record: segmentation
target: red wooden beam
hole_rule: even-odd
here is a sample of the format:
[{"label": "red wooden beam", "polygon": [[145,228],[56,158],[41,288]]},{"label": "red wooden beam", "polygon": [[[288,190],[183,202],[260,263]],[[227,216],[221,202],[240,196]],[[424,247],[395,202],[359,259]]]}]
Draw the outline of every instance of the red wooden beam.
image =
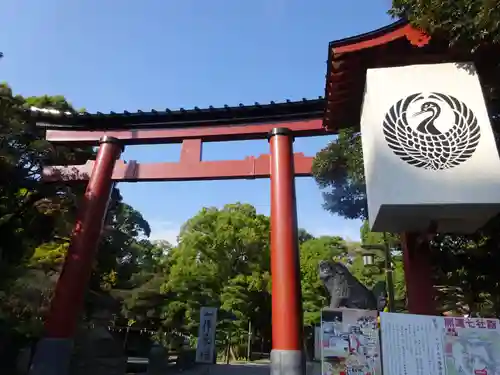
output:
[{"label": "red wooden beam", "polygon": [[46,135],[46,139],[51,142],[58,143],[72,143],[82,145],[98,145],[100,137],[107,136],[111,136],[120,139],[124,145],[181,143],[183,140],[194,139],[199,139],[204,142],[261,139],[267,139],[268,134],[273,128],[280,127],[289,128],[295,137],[302,137],[328,134],[323,127],[323,118],[311,119],[311,120],[275,123],[248,124],[205,127],[201,125],[198,127],[178,129],[159,129],[100,131],[56,130],[47,130]]},{"label": "red wooden beam", "polygon": [[[132,160],[127,162],[117,160],[112,179],[117,182],[160,181],[183,181],[206,180],[251,179],[270,178],[270,155],[266,154],[258,157],[247,157],[243,160],[217,161],[197,161],[181,159],[181,162],[146,163],[142,164]],[[88,180],[94,165],[95,161],[89,161],[83,165],[45,167],[42,174],[44,182],[69,181],[83,181]],[[311,176],[312,161],[314,157],[307,157],[302,153],[294,153],[295,176]]]}]

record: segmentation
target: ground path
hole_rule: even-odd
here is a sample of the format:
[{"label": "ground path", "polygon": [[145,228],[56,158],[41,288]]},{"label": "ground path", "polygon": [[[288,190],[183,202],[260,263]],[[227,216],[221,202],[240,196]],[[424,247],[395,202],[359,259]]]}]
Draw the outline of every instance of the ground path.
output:
[{"label": "ground path", "polygon": [[[192,369],[173,374],[172,375],[270,375],[270,367],[269,363],[235,363],[233,364],[222,364],[202,366],[196,367]],[[314,363],[308,362],[307,367],[307,375],[321,375],[321,367],[319,363]]]},{"label": "ground path", "polygon": [[269,375],[270,371],[269,364],[236,364],[222,364],[202,366],[198,366],[192,369],[183,371],[175,374],[176,375],[244,375]]}]

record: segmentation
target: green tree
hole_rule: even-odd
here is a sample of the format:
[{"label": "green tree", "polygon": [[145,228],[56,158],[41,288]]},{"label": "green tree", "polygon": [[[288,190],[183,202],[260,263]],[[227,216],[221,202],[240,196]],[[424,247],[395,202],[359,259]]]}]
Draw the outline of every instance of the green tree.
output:
[{"label": "green tree", "polygon": [[[108,287],[124,287],[132,275],[138,271],[140,258],[144,255],[144,251],[148,251],[147,242],[140,242],[150,235],[150,228],[148,222],[143,218],[142,214],[127,204],[123,202],[118,190],[114,189],[112,196],[112,202],[108,211],[102,239],[99,246],[99,251],[97,257],[97,263],[92,277],[91,284],[94,289],[99,289],[98,285],[103,277],[108,279]],[[114,284],[109,284],[109,274],[115,274],[114,280]]]},{"label": "green tree", "polygon": [[[26,333],[34,334],[40,331],[43,315],[49,304],[51,295],[69,246],[70,235],[74,225],[76,213],[83,197],[84,185],[45,184],[40,179],[42,167],[48,164],[81,164],[94,157],[92,148],[72,148],[52,145],[44,139],[44,131],[36,126],[30,117],[29,110],[32,106],[72,112],[76,112],[63,96],[22,97],[14,94],[6,84],[1,84],[0,90],[0,213],[0,319]],[[149,226],[140,213],[122,202],[119,191],[114,189],[105,234],[94,270],[92,290],[102,293],[127,282],[135,272],[147,262],[146,254],[151,246],[144,242],[150,231]]]},{"label": "green tree", "polygon": [[500,216],[496,216],[486,225],[475,233],[468,235],[459,235],[440,234],[434,237],[431,242],[433,259],[433,264],[440,264],[436,269],[435,278],[441,304],[443,310],[450,310],[474,315],[478,314],[482,316],[497,316],[500,312],[500,302],[499,295],[500,277],[494,265],[499,259],[498,245],[500,241],[498,232],[500,228]]},{"label": "green tree", "polygon": [[305,229],[299,228],[298,231],[298,240],[299,244],[301,244],[305,242],[314,238],[314,236],[306,231]]},{"label": "green tree", "polygon": [[322,237],[310,239],[301,244],[300,249],[300,260],[301,282],[304,316],[304,325],[312,327],[320,322],[320,315],[321,309],[329,305],[328,295],[324,286],[319,278],[318,271],[319,262],[323,260],[331,260],[335,258],[345,258],[347,255],[347,247],[343,239],[339,237],[322,236]]},{"label": "green tree", "polygon": [[434,1],[410,0],[393,0],[390,14],[398,18],[402,17],[407,19],[414,24],[432,34],[439,34],[443,35],[453,44],[459,44],[468,46],[471,48],[476,48],[487,43],[496,43],[500,42],[500,8],[496,0],[464,0],[450,1],[446,0]]},{"label": "green tree", "polygon": [[252,321],[255,331],[259,335],[269,337],[270,332],[269,233],[270,222],[267,216],[257,214],[255,208],[250,205],[237,203],[226,205],[223,209],[205,208],[183,225],[179,237],[179,245],[171,251],[169,274],[162,291],[172,297],[166,303],[164,324],[171,329],[181,329],[186,333],[195,335],[199,317],[200,306],[215,306],[234,315],[236,319],[230,323],[235,337],[240,337],[247,331],[248,319]]},{"label": "green tree", "polygon": [[384,262],[383,255],[377,252],[374,256],[374,261],[373,265],[365,265],[363,261],[362,252],[358,252],[352,259],[352,263],[349,268],[352,274],[364,285],[369,289],[373,289],[375,285],[380,282],[385,283]]},{"label": "green tree", "polygon": [[369,227],[369,224],[367,220],[365,220],[362,225],[360,229],[360,236],[362,245],[385,245],[387,241],[388,246],[393,249],[398,249],[400,246],[400,240],[399,235],[390,233],[385,233],[385,240],[384,237],[384,233],[380,232],[372,232]]},{"label": "green tree", "polygon": [[72,228],[77,199],[83,189],[56,184],[45,184],[40,181],[41,169],[45,163],[81,162],[93,156],[92,148],[86,149],[55,147],[45,141],[43,132],[30,121],[26,110],[32,106],[43,106],[72,112],[72,106],[61,96],[51,96],[25,98],[13,94],[9,86],[3,83],[0,87],[0,120],[2,124],[0,128],[0,289],[0,319],[25,332],[34,333],[41,328],[41,317],[48,304],[57,275],[67,250],[67,239]]},{"label": "green tree", "polygon": [[317,154],[313,162],[312,172],[314,177],[320,188],[324,190],[324,208],[332,213],[348,219],[367,219],[366,194],[364,172],[360,134],[352,129],[345,129],[340,131],[337,138],[331,142]]},{"label": "green tree", "polygon": [[[395,308],[399,310],[404,310],[406,301],[406,289],[402,256],[401,250],[400,237],[398,234],[386,233],[384,238],[384,233],[370,231],[368,220],[365,220],[360,229],[361,245],[377,245],[388,246],[391,252],[392,266],[391,264],[395,297]],[[360,279],[367,277],[371,280],[375,280],[375,282],[386,282],[385,267],[385,255],[383,249],[370,250],[375,256],[374,266],[363,267],[358,259],[357,272],[355,271],[355,275],[361,275]]]},{"label": "green tree", "polygon": [[[56,232],[65,230],[58,218],[64,217],[74,203],[74,195],[64,186],[42,184],[39,178],[43,162],[63,161],[84,155],[88,157],[91,153],[79,150],[64,150],[53,147],[43,139],[43,133],[28,121],[24,110],[32,105],[37,104],[42,98],[24,98],[20,96],[14,96],[10,87],[4,84],[0,86],[0,119],[2,123],[0,131],[0,265],[2,278],[8,277],[11,271],[40,244],[49,239]],[[42,99],[54,108],[67,109],[71,106],[61,97],[45,97]]]}]

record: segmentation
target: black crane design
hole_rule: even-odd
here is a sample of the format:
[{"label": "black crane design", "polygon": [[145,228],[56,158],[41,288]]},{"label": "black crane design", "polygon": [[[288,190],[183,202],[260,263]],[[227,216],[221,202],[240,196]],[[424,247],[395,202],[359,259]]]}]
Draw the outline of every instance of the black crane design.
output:
[{"label": "black crane design", "polygon": [[433,102],[426,102],[421,105],[421,110],[412,116],[417,116],[421,114],[427,113],[431,113],[431,116],[428,117],[421,121],[417,128],[417,130],[425,134],[439,135],[442,134],[434,125],[434,121],[438,118],[441,113],[441,108],[437,103]]}]

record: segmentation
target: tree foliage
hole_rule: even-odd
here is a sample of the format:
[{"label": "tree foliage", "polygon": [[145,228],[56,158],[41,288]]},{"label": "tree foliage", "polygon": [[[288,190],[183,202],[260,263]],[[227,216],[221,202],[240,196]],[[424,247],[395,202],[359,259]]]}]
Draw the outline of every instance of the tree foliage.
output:
[{"label": "tree foliage", "polygon": [[238,203],[225,206],[221,209],[213,208],[205,208],[185,223],[181,229],[178,247],[172,250],[169,274],[162,291],[171,297],[165,308],[165,324],[178,330],[181,326],[184,334],[195,334],[199,317],[199,309],[203,306],[214,306],[233,315],[236,319],[229,323],[235,336],[245,334],[249,319],[257,332],[269,331],[270,304],[269,263],[269,218],[258,214],[253,206]]},{"label": "tree foliage", "polygon": [[[44,138],[44,132],[31,121],[26,110],[33,106],[76,112],[63,96],[22,97],[14,94],[9,86],[2,84],[0,90],[0,180],[0,320],[25,333],[36,334],[40,332],[44,314],[47,310],[54,286],[67,252],[77,210],[83,197],[84,185],[45,184],[40,179],[43,164],[81,164],[94,157],[94,151],[90,148],[71,148],[51,145]],[[117,188],[112,195],[112,201],[104,237],[95,267],[91,289],[99,293],[104,293],[110,288],[126,282],[139,266],[136,260],[144,258],[140,241],[149,235],[149,226],[139,213],[123,202]]]},{"label": "tree foliage", "polygon": [[486,316],[498,316],[500,312],[500,302],[499,297],[500,278],[494,264],[499,261],[499,254],[498,250],[500,241],[499,235],[500,223],[500,217],[496,216],[486,225],[475,233],[468,235],[460,235],[440,234],[434,237],[431,243],[433,251],[433,264],[440,264],[436,269],[436,282],[443,309],[455,311],[468,314]]},{"label": "tree foliage", "polygon": [[[177,246],[162,252],[154,268],[144,267],[132,278],[135,284],[125,299],[125,315],[139,327],[161,329],[173,343],[184,337],[196,337],[201,306],[213,306],[219,308],[218,347],[226,347],[227,334],[231,334],[231,352],[237,358],[245,352],[250,321],[254,340],[262,343],[268,350],[271,337],[271,291],[269,240],[270,218],[256,213],[255,208],[247,204],[236,203],[227,205],[222,208],[204,208],[182,226]],[[346,243],[341,237],[329,236],[315,237],[303,230],[299,230],[301,288],[305,328],[311,328],[319,323],[321,309],[329,304],[327,292],[318,276],[318,265],[321,260],[335,259],[348,264],[354,275],[371,287],[384,278],[383,266],[374,266],[368,270],[363,266],[361,250],[358,243]]]},{"label": "tree foliage", "polygon": [[324,198],[324,208],[332,213],[348,219],[364,219],[367,217],[366,198],[366,191],[364,177],[364,172],[360,134],[353,129],[349,128],[340,131],[336,139],[332,141],[323,149],[317,154],[313,162],[312,172],[320,188],[324,190],[323,194]]},{"label": "tree foliage", "polygon": [[406,18],[415,25],[432,34],[440,34],[449,40],[451,44],[460,44],[468,46],[472,49],[476,48],[485,43],[500,43],[500,8],[496,0],[393,0],[390,14],[399,18]]},{"label": "tree foliage", "polygon": [[39,178],[43,162],[65,162],[71,160],[79,160],[91,156],[91,150],[70,150],[53,147],[43,139],[43,133],[26,120],[23,110],[33,105],[49,105],[54,108],[66,110],[71,106],[61,97],[25,98],[13,95],[11,89],[4,84],[0,88],[0,119],[2,123],[0,130],[0,236],[2,240],[0,244],[2,275],[5,276],[40,244],[45,242],[58,233],[67,229],[60,226],[71,215],[75,194],[63,186],[45,185],[40,183]]},{"label": "tree foliage", "polygon": [[307,326],[313,326],[319,322],[321,309],[329,304],[328,295],[321,281],[318,276],[318,265],[320,261],[337,258],[346,258],[348,250],[343,238],[337,237],[324,236],[319,238],[312,238],[301,244],[300,251],[301,280],[304,316],[304,324]]}]

